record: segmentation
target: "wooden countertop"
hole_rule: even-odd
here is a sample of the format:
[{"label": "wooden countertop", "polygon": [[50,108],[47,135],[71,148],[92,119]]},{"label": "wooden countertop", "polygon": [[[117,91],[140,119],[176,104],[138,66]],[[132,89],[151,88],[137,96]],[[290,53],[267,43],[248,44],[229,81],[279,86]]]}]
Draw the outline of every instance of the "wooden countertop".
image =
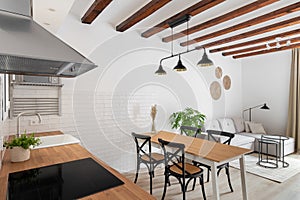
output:
[{"label": "wooden countertop", "polygon": [[[139,199],[143,200],[152,199],[156,199],[131,181],[126,178],[121,174],[94,156],[82,146],[78,144],[72,144],[68,145],[60,146],[31,150],[31,155],[30,160],[24,162],[18,163],[11,163],[9,154],[8,150],[4,157],[3,161],[3,165],[0,174],[0,200],[5,200],[8,180],[8,173],[14,172],[51,165],[61,163],[87,158],[92,158],[121,180],[125,183],[124,184],[113,188],[108,189],[98,193],[82,198],[82,200],[97,200],[95,199],[118,200]],[[62,134],[61,132],[57,131],[55,132],[51,132],[39,134],[35,134],[38,136]]]}]

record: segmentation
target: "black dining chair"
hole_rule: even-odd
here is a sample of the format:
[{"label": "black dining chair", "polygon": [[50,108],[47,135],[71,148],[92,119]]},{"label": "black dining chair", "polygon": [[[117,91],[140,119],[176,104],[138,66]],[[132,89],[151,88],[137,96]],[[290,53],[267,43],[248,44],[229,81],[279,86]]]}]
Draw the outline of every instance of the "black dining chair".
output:
[{"label": "black dining chair", "polygon": [[182,135],[184,134],[188,136],[197,137],[200,133],[201,135],[201,129],[196,127],[188,126],[181,126],[180,129],[180,134]]},{"label": "black dining chair", "polygon": [[[163,150],[164,154],[165,171],[164,173],[165,177],[164,188],[162,198],[163,199],[165,198],[167,186],[167,183],[169,183],[169,178],[172,176],[176,178],[179,181],[183,195],[183,200],[185,200],[186,196],[185,192],[187,191],[188,183],[189,185],[190,181],[195,179],[199,177],[203,198],[206,199],[205,191],[204,188],[203,173],[203,169],[192,164],[188,163],[186,163],[185,158],[185,151],[184,153],[185,146],[184,144],[166,141],[160,138],[158,140]],[[185,182],[185,180],[187,177],[189,181]],[[193,185],[193,189],[194,191],[195,184]]]},{"label": "black dining chair", "polygon": [[152,194],[152,179],[154,176],[154,169],[160,164],[164,163],[164,155],[162,154],[156,153],[152,153],[151,148],[151,137],[146,135],[137,134],[133,132],[132,135],[134,139],[136,146],[137,164],[137,168],[134,183],[136,183],[138,178],[138,174],[140,169],[140,165],[143,164],[148,168],[149,175],[150,177],[150,194]]},{"label": "black dining chair", "polygon": [[[216,142],[220,142],[220,138],[222,138],[226,141],[221,142],[224,144],[230,145],[232,138],[234,138],[235,135],[232,133],[221,131],[211,130],[207,130],[207,135],[205,138],[205,139]],[[233,192],[233,189],[231,183],[229,169],[229,163],[225,163],[225,164],[218,166],[217,169],[218,169],[217,174],[219,176],[221,170],[224,169],[227,176],[228,184],[230,188],[231,192]],[[195,166],[202,167],[202,166],[207,168],[207,182],[209,182],[209,177],[211,169],[211,167],[202,163],[196,161],[192,161]],[[195,181],[194,179],[194,183],[195,185]]]}]

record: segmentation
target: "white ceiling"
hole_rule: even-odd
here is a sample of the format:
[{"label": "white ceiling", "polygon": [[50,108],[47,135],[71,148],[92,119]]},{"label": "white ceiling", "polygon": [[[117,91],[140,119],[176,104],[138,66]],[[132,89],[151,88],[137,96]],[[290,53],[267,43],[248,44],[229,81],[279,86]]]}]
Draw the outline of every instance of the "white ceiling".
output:
[{"label": "white ceiling", "polygon": [[74,2],[74,0],[33,0],[33,17],[35,21],[51,32],[56,32],[60,27],[62,25],[63,21],[68,14]]},{"label": "white ceiling", "polygon": [[[76,18],[80,21],[83,15],[94,1],[90,0],[33,0],[34,14],[34,19],[44,27],[52,32],[56,32],[62,24],[63,21],[68,14]],[[110,24],[113,28],[126,19],[151,0],[115,0],[102,12],[90,26],[96,26],[100,23],[105,23]],[[184,1],[182,0],[174,0],[141,22],[130,28],[130,30],[146,30],[162,21],[199,1],[195,0]],[[191,39],[220,29],[234,25],[272,11],[299,1],[300,0],[282,0],[253,12],[199,32],[195,33],[190,36]],[[228,0],[194,17],[190,20],[190,27],[229,12],[252,2],[255,0]],[[271,24],[280,21],[298,16],[300,15],[300,11],[254,26],[208,40],[202,43],[203,44],[220,39],[241,33]],[[286,28],[276,31],[271,32],[258,36],[250,37],[253,39],[297,28],[300,28],[300,24],[295,26]],[[160,37],[170,35],[170,30],[168,28],[157,35]],[[175,28],[174,33],[184,29],[187,25],[182,25]],[[187,40],[182,38],[177,41],[180,42]],[[238,40],[239,43],[250,39]]]}]

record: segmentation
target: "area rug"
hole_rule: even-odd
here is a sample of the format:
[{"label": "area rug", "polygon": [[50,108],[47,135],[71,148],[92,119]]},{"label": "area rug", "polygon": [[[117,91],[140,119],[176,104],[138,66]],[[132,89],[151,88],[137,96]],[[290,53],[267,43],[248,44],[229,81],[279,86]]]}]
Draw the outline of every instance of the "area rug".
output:
[{"label": "area rug", "polygon": [[[275,169],[265,168],[258,165],[257,166],[258,158],[250,155],[246,155],[245,157],[246,171],[252,174],[277,182],[281,183],[287,180],[300,172],[300,160],[293,158],[289,157],[285,157],[285,162],[289,163],[289,167],[285,168],[282,167],[282,163],[280,161],[279,163],[279,167]],[[239,162],[240,161],[237,160],[230,162],[230,166],[239,169]]]}]

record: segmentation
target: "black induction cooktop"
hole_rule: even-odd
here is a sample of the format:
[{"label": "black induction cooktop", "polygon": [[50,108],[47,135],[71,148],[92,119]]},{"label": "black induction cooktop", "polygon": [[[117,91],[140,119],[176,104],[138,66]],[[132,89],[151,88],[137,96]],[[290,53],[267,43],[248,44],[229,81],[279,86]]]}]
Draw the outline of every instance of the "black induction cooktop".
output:
[{"label": "black induction cooktop", "polygon": [[87,157],[86,159],[78,160],[70,162],[32,169],[24,171],[12,173],[9,174],[7,200],[67,200],[76,199],[96,193],[122,184],[124,183],[92,159]]}]

